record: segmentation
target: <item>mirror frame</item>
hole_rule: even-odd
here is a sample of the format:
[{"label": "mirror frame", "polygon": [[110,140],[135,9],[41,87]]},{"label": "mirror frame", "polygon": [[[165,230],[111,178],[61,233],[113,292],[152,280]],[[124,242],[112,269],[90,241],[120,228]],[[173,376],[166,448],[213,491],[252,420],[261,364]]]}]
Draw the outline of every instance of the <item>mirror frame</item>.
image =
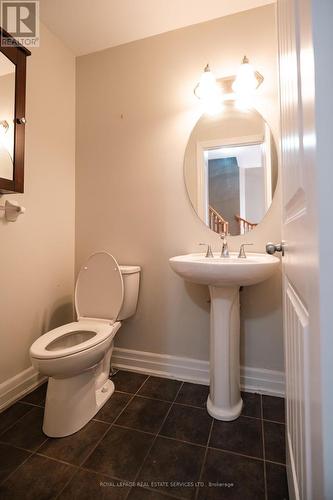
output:
[{"label": "mirror frame", "polygon": [[[17,193],[24,193],[24,157],[25,135],[25,108],[26,86],[26,57],[32,54],[30,51],[20,44],[8,33],[4,29],[0,27],[0,52],[4,54],[16,67],[15,76],[15,101],[14,122],[15,126],[14,135],[13,175],[13,179],[0,178],[0,194]],[[11,46],[2,46],[2,39],[10,41]]]}]

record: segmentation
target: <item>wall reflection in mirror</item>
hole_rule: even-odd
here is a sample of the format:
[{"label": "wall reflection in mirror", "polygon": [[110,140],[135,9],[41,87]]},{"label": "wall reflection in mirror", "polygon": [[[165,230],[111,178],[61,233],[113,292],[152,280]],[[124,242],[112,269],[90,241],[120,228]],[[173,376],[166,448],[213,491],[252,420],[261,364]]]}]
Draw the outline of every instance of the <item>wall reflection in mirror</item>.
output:
[{"label": "wall reflection in mirror", "polygon": [[14,138],[15,128],[14,124],[15,110],[15,65],[2,53],[0,53],[0,177],[6,179],[13,180]]},{"label": "wall reflection in mirror", "polygon": [[185,152],[184,167],[185,182],[190,200],[197,214],[203,222],[215,232],[235,235],[244,234],[255,228],[261,221],[270,207],[276,186],[277,180],[277,154],[270,128],[259,113],[255,110],[239,110],[234,103],[226,103],[222,112],[215,116],[203,115],[197,123],[192,132]]}]

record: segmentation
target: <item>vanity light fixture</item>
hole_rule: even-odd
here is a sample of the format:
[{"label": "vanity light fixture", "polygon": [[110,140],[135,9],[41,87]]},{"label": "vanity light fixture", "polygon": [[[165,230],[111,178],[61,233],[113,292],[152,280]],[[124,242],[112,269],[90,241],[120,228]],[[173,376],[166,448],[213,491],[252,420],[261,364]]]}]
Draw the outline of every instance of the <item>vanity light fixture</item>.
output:
[{"label": "vanity light fixture", "polygon": [[224,101],[236,101],[237,105],[243,108],[251,107],[254,93],[265,79],[258,71],[257,72],[249,62],[248,56],[244,56],[236,76],[231,76],[219,79],[216,79],[215,75],[210,69],[209,64],[207,64],[201,77],[198,83],[194,89],[194,93],[201,103],[203,112],[213,115],[219,113],[223,108]]},{"label": "vanity light fixture", "polygon": [[249,63],[249,59],[245,55],[239,68],[235,79],[232,85],[232,89],[234,92],[237,100],[246,101],[250,99],[253,95],[256,89],[260,86],[264,79],[262,75],[254,69],[252,65]]},{"label": "vanity light fixture", "polygon": [[217,81],[215,76],[210,69],[209,64],[207,64],[200,78],[200,80],[194,89],[194,93],[196,96],[202,103],[203,111],[208,113],[212,115],[217,113],[222,110],[223,96],[223,92],[222,87]]}]

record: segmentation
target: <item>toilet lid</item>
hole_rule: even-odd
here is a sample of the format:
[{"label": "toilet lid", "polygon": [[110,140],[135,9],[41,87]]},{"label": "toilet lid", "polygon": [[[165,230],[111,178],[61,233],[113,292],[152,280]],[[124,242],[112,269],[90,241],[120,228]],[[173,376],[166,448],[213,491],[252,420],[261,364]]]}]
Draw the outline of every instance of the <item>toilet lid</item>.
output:
[{"label": "toilet lid", "polygon": [[98,252],[91,255],[86,263],[82,266],[77,279],[75,291],[75,306],[78,318],[92,318],[108,320],[116,320],[121,309],[124,295],[124,289],[122,275],[118,264],[114,257],[106,252]]}]

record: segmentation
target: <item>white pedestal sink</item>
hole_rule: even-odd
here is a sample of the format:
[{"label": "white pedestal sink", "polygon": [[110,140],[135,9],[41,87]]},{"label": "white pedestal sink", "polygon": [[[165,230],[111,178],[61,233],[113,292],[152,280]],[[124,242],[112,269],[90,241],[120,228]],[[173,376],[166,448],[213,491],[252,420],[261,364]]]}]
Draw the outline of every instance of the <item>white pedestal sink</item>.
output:
[{"label": "white pedestal sink", "polygon": [[209,286],[211,301],[210,341],[210,392],[207,403],[207,409],[210,415],[219,420],[234,420],[240,415],[242,408],[242,401],[240,391],[240,345],[239,294],[240,286],[252,285],[264,281],[274,273],[280,262],[278,258],[267,254],[248,253],[246,258],[238,259],[238,254],[230,253],[230,258],[221,258],[218,254],[214,254],[214,258],[207,258],[202,254],[191,254],[174,257],[169,259],[170,267],[180,276],[187,281]]}]

